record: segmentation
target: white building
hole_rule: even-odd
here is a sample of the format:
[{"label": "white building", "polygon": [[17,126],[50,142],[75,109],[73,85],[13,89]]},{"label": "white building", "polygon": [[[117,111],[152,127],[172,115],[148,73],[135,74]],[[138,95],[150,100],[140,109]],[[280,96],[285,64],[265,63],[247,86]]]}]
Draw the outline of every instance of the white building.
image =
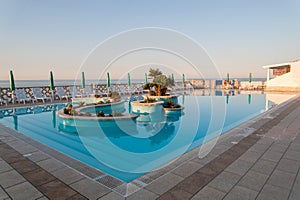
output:
[{"label": "white building", "polygon": [[267,69],[267,76],[266,89],[269,90],[290,91],[300,91],[300,60],[295,60],[297,61],[292,61],[290,62],[272,65],[263,66],[263,68]]}]

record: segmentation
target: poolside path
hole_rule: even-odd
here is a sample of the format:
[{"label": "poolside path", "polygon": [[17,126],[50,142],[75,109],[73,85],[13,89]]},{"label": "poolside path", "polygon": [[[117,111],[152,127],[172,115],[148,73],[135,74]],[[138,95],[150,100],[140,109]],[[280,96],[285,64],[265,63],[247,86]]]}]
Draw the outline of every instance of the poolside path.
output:
[{"label": "poolside path", "polygon": [[[10,140],[8,136],[9,130],[0,127],[0,199],[118,199],[202,199],[300,199],[300,97],[297,98],[271,112],[258,120],[246,124],[237,128],[230,134],[219,140],[210,153],[203,158],[197,157],[197,149],[185,155],[188,159],[181,165],[162,174],[149,173],[149,177],[159,176],[161,177],[126,198],[98,184],[63,165],[58,163],[49,162],[49,157],[29,145],[23,146],[19,144],[17,139]],[[250,134],[243,134],[250,131]]]},{"label": "poolside path", "polygon": [[[272,200],[293,199],[300,199],[300,175],[299,171],[300,167],[300,104],[299,99],[291,105],[286,106],[274,113],[274,118],[264,124],[252,134],[239,141],[239,142],[181,181],[169,190],[162,194],[158,199],[257,199],[268,199]],[[202,163],[202,159],[197,158],[192,161],[198,163]]]}]

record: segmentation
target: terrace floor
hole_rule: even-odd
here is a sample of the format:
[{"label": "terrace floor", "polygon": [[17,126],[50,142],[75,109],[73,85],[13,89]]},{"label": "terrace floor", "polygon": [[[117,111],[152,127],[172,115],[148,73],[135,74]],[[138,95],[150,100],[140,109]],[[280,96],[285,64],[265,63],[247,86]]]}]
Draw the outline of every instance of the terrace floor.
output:
[{"label": "terrace floor", "polygon": [[[59,153],[12,130],[0,125],[0,199],[123,199],[300,199],[300,98],[299,96],[281,105],[276,107],[268,112],[232,130],[223,136],[185,154],[181,158],[158,170],[145,175],[150,181],[146,184],[137,186],[131,183],[134,187],[125,187],[125,191],[134,188],[134,192],[127,191],[123,193],[99,183],[95,177],[101,176],[101,172],[85,166],[78,161],[65,157]],[[114,181],[108,179],[106,185],[119,185]]]}]

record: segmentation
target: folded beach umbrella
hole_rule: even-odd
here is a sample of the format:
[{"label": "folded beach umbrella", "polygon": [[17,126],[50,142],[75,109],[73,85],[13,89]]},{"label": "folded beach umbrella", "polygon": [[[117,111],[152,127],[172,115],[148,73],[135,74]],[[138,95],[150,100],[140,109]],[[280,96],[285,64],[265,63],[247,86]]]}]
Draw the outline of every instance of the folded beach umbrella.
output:
[{"label": "folded beach umbrella", "polygon": [[83,71],[82,73],[81,86],[83,88],[85,88],[85,75]]},{"label": "folded beach umbrella", "polygon": [[52,90],[53,92],[54,88],[54,83],[53,74],[51,70],[50,72],[50,90]]},{"label": "folded beach umbrella", "polygon": [[229,73],[227,73],[227,79],[226,80],[228,84],[230,80]]},{"label": "folded beach umbrella", "polygon": [[147,74],[146,72],[145,74],[144,85],[146,85],[148,83]]},{"label": "folded beach umbrella", "polygon": [[184,86],[185,82],[185,76],[186,75],[182,74],[182,83]]},{"label": "folded beach umbrella", "polygon": [[14,79],[13,72],[14,71],[10,70],[10,90],[11,92],[15,91],[15,83]]},{"label": "folded beach umbrella", "polygon": [[252,81],[252,73],[249,73],[249,83],[253,82]]},{"label": "folded beach umbrella", "polygon": [[107,74],[106,87],[109,88],[110,86],[110,75],[108,71]]},{"label": "folded beach umbrella", "polygon": [[127,84],[130,88],[131,84],[130,73],[128,73],[128,77]]},{"label": "folded beach umbrella", "polygon": [[171,79],[173,83],[175,83],[174,74],[172,73]]}]

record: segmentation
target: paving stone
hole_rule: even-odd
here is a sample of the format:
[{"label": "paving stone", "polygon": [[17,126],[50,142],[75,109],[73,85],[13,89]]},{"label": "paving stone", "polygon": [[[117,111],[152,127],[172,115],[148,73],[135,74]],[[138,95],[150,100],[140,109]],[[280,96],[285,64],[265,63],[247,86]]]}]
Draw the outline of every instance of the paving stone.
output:
[{"label": "paving stone", "polygon": [[209,186],[221,191],[226,192],[230,191],[231,188],[238,182],[241,177],[241,175],[239,175],[232,173],[224,171],[211,181],[208,185]]},{"label": "paving stone", "polygon": [[189,193],[186,191],[176,186],[176,187],[173,188],[158,198],[160,200],[176,200],[189,199],[194,195],[190,193]]},{"label": "paving stone", "polygon": [[184,164],[172,171],[172,173],[173,173],[180,176],[184,178],[187,177],[192,174],[203,166],[203,165],[200,164],[192,161],[190,161]]},{"label": "paving stone", "polygon": [[6,172],[7,171],[12,170],[12,167],[4,161],[2,161],[4,160],[0,161],[0,173]]},{"label": "paving stone", "polygon": [[202,165],[204,165],[208,163],[217,157],[219,155],[209,155],[202,158],[199,158],[197,157],[191,160],[194,162],[198,163]]},{"label": "paving stone", "polygon": [[279,200],[288,199],[288,196],[290,191],[286,189],[279,187],[267,184],[263,187],[263,188],[261,192],[259,194],[257,198],[257,200]]},{"label": "paving stone", "polygon": [[242,200],[240,199],[246,200],[255,199],[258,194],[258,192],[253,190],[239,186],[235,186],[225,197],[224,200]]},{"label": "paving stone", "polygon": [[284,137],[288,135],[286,133],[279,136],[281,137],[279,139],[274,141],[274,144],[282,145],[289,146],[291,142],[290,138],[288,139],[287,139]]},{"label": "paving stone", "polygon": [[252,163],[257,161],[262,155],[262,152],[251,151],[249,150],[243,154],[239,159],[244,160],[249,162],[253,162]]},{"label": "paving stone", "polygon": [[84,178],[85,177],[74,170],[67,167],[63,168],[57,170],[52,173],[53,175],[62,181],[66,184],[68,185],[80,180]]},{"label": "paving stone", "polygon": [[255,172],[250,170],[239,182],[238,185],[252,190],[257,191],[259,192],[267,180],[268,178],[268,176],[260,173]]},{"label": "paving stone", "polygon": [[[271,146],[271,144],[275,141],[273,139],[265,137],[263,137],[259,140],[258,140],[256,144],[258,145],[262,145],[267,147]],[[251,148],[251,149],[255,147],[257,145],[253,145],[255,146]]]},{"label": "paving stone", "polygon": [[14,150],[12,150],[13,152],[5,154],[1,157],[3,157],[3,161],[4,160],[9,164],[23,160],[25,160],[25,157],[24,157],[19,153]]},{"label": "paving stone", "polygon": [[31,153],[31,155],[29,156],[27,156],[27,158],[35,162],[37,162],[47,159],[51,158],[50,157],[43,153],[38,151],[38,152]]},{"label": "paving stone", "polygon": [[55,177],[50,174],[44,170],[40,168],[29,172],[27,173],[25,173],[22,175],[34,185],[36,186],[44,184],[51,181],[55,180]]},{"label": "paving stone", "polygon": [[223,197],[227,194],[225,193],[210,187],[207,186],[205,187],[194,196],[193,196],[192,200],[204,200],[202,199],[209,200],[216,200],[221,199],[219,200],[223,199]]},{"label": "paving stone", "polygon": [[96,199],[101,197],[110,192],[110,190],[100,185],[100,184],[86,178],[85,178],[81,180],[70,185],[70,186],[81,194],[89,199]]},{"label": "paving stone", "polygon": [[12,163],[11,166],[14,168],[21,174],[35,170],[39,168],[40,167],[31,161],[27,159],[25,160],[20,160],[22,161]]},{"label": "paving stone", "polygon": [[300,143],[293,143],[295,142],[291,143],[291,144],[288,149],[291,150],[300,152]]},{"label": "paving stone", "polygon": [[300,184],[300,168],[299,168],[297,177],[296,178],[295,183],[296,183]]},{"label": "paving stone", "polygon": [[121,195],[114,192],[111,192],[106,195],[100,198],[99,200],[125,200],[125,197],[121,196]]},{"label": "paving stone", "polygon": [[220,144],[216,144],[218,145],[215,145],[214,149],[216,149],[220,152],[222,153],[229,149],[231,146]]},{"label": "paving stone", "polygon": [[57,170],[65,167],[66,166],[62,163],[51,158],[49,159],[43,160],[39,162],[36,163],[40,166],[41,166],[41,167],[49,172],[53,172]]},{"label": "paving stone", "polygon": [[240,149],[236,144],[235,146],[231,148],[227,151],[223,153],[217,157],[209,163],[204,166],[197,171],[197,173],[199,172],[207,175],[212,177],[212,178],[216,176],[220,173],[233,162],[236,158],[237,153],[241,150]]},{"label": "paving stone", "polygon": [[292,200],[299,200],[300,198],[300,184],[296,183],[295,183],[293,187],[292,192],[290,194],[289,199]]},{"label": "paving stone", "polygon": [[299,151],[298,151],[289,150],[285,153],[284,158],[297,161],[300,162],[300,155]]},{"label": "paving stone", "polygon": [[76,193],[76,194],[66,199],[69,200],[89,200],[87,198],[78,193]]},{"label": "paving stone", "polygon": [[25,199],[27,200],[32,199],[36,199],[43,196],[44,195],[28,182],[24,182],[19,184],[18,184],[6,189],[7,193],[14,199]]},{"label": "paving stone", "polygon": [[267,175],[270,175],[274,169],[276,165],[276,163],[275,162],[261,159],[257,161],[251,169],[252,170],[259,173]]},{"label": "paving stone", "polygon": [[166,192],[173,187],[178,183],[183,180],[183,178],[175,174],[171,173],[168,174],[154,181],[149,185],[144,189],[146,189],[150,191],[160,195]]},{"label": "paving stone", "polygon": [[15,150],[22,154],[28,154],[34,152],[38,151],[37,150],[36,148],[30,145],[24,143],[16,146],[14,146],[14,148]]},{"label": "paving stone", "polygon": [[5,188],[21,183],[26,181],[19,173],[14,170],[9,171],[5,172],[4,172],[0,174],[0,185],[4,188]]},{"label": "paving stone", "polygon": [[279,153],[274,151],[268,150],[268,152],[267,150],[261,158],[262,159],[271,161],[276,162],[278,162],[281,158],[283,155],[283,153]]},{"label": "paving stone", "polygon": [[297,173],[298,170],[300,166],[300,162],[298,162],[296,161],[283,158],[283,160],[282,158],[276,168],[277,169],[283,171],[289,172],[292,173]]},{"label": "paving stone", "polygon": [[259,152],[259,153],[264,152],[270,147],[268,145],[256,143],[257,144],[255,144],[248,150],[252,151]]},{"label": "paving stone", "polygon": [[168,172],[163,169],[165,168],[160,168],[162,169],[155,170],[148,173],[147,172],[147,176],[151,179],[154,180],[162,176]]},{"label": "paving stone", "polygon": [[283,153],[287,150],[288,146],[289,145],[284,145],[275,143],[273,144],[272,144],[268,150],[269,151],[281,153]]},{"label": "paving stone", "polygon": [[47,197],[43,196],[37,199],[35,200],[49,200]]},{"label": "paving stone", "polygon": [[148,200],[152,200],[157,199],[158,196],[154,193],[145,189],[140,189],[140,190],[127,197],[126,200],[141,200],[139,199]]},{"label": "paving stone", "polygon": [[267,183],[272,185],[288,189],[291,189],[293,183],[296,176],[296,174],[293,174],[291,173],[278,170],[274,170],[274,171],[270,177]]},{"label": "paving stone", "polygon": [[200,190],[206,185],[213,179],[213,177],[203,173],[202,173],[197,172],[192,175],[186,178],[178,184],[177,183],[176,188],[180,190],[184,190],[189,193],[191,194],[195,194],[196,193]]},{"label": "paving stone", "polygon": [[0,199],[5,199],[9,198],[9,197],[5,191],[0,187]]},{"label": "paving stone", "polygon": [[61,182],[59,180],[55,179],[55,180],[46,183],[42,185],[38,186],[38,189],[49,198],[52,199],[66,199],[76,194],[76,192],[72,189]]},{"label": "paving stone", "polygon": [[224,170],[226,171],[240,175],[244,175],[251,167],[254,164],[251,162],[239,159],[234,162],[228,167]]}]

